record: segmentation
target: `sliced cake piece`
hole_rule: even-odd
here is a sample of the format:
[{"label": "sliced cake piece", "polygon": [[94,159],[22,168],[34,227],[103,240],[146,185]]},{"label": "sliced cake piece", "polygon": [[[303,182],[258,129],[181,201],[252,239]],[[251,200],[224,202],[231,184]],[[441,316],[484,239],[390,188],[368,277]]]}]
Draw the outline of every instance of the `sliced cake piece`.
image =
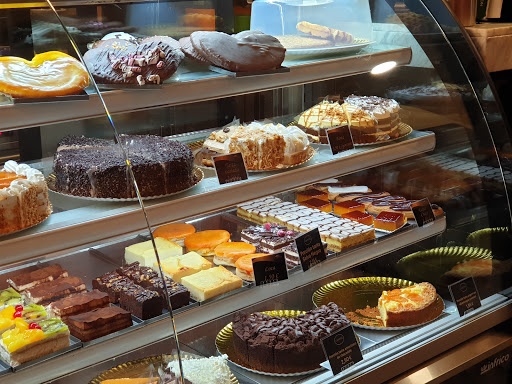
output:
[{"label": "sliced cake piece", "polygon": [[37,269],[38,270],[30,271],[12,277],[7,280],[12,287],[18,291],[22,291],[26,289],[31,288],[39,284],[50,281],[60,278],[68,276],[68,272],[59,265],[58,264],[54,264],[49,266]]},{"label": "sliced cake piece", "polygon": [[143,320],[155,317],[162,314],[163,306],[163,299],[157,292],[149,290],[135,284],[128,289],[120,292],[120,307],[130,312],[135,316]]},{"label": "sliced cake piece", "polygon": [[85,284],[80,277],[73,276],[69,276],[46,282],[25,290],[23,295],[28,303],[45,305],[71,294],[81,292],[86,290]]},{"label": "sliced cake piece", "polygon": [[378,303],[378,307],[382,321],[385,327],[398,327],[421,324],[432,320],[440,314],[436,308],[437,293],[433,285],[427,282],[423,282],[408,287],[387,291],[383,291]]},{"label": "sliced cake piece", "polygon": [[69,328],[72,335],[78,338],[82,341],[88,341],[126,328],[132,325],[132,321],[131,314],[127,311],[119,307],[113,306],[111,307],[105,307],[69,317],[68,322]]},{"label": "sliced cake piece", "polygon": [[[161,261],[162,270],[166,276],[179,283],[183,277],[191,275],[203,270],[211,268],[212,263],[197,253],[192,251],[184,255],[171,257]],[[155,261],[153,268],[158,272],[158,265]]]},{"label": "sliced cake piece", "polygon": [[[155,262],[157,261],[152,242],[151,240],[144,242],[135,244],[130,246],[125,249],[125,259],[126,263],[130,264],[135,262],[139,262],[140,266],[152,267]],[[156,237],[155,240],[160,260],[163,260],[169,257],[174,256],[182,255],[183,252],[182,247],[175,243],[164,238]]]},{"label": "sliced cake piece", "polygon": [[0,343],[0,354],[2,358],[12,366],[15,367],[21,364],[41,357],[50,354],[68,346],[70,342],[69,337],[70,333],[68,327],[59,318],[54,318],[43,320],[38,323],[28,323],[22,319],[18,318],[15,321],[16,324],[15,328],[5,331],[2,335],[2,339]]},{"label": "sliced cake piece", "polygon": [[211,298],[228,292],[243,287],[243,280],[222,266],[219,266],[214,268],[203,270],[193,275],[184,277],[181,282],[185,287],[189,289],[192,298],[199,301],[204,301]]},{"label": "sliced cake piece", "polygon": [[8,288],[0,291],[0,310],[12,305],[14,306],[22,304],[23,302],[21,295],[14,289],[10,287]]},{"label": "sliced cake piece", "polygon": [[109,296],[107,293],[96,290],[91,290],[93,291],[74,294],[63,298],[50,304],[48,307],[52,314],[61,318],[66,321],[67,317],[92,310],[98,308],[104,307],[109,305]]}]

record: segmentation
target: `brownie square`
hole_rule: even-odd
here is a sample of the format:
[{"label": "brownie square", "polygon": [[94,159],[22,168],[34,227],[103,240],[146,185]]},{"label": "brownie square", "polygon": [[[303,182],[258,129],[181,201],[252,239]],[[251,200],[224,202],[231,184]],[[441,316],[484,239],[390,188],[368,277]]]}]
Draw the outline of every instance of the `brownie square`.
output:
[{"label": "brownie square", "polygon": [[117,269],[118,273],[134,281],[135,283],[140,285],[142,282],[159,276],[152,268],[145,266],[140,266],[138,261]]},{"label": "brownie square", "polygon": [[103,292],[107,292],[107,286],[111,284],[115,281],[122,278],[122,276],[118,273],[114,271],[115,272],[110,272],[103,275],[92,280],[92,285],[93,289],[97,289]]},{"label": "brownie square", "polygon": [[[166,277],[165,276],[165,281],[167,286],[167,290],[173,310],[174,310],[189,304],[190,300],[190,293],[188,289],[184,286]],[[158,278],[151,279],[145,282],[145,287],[150,290],[157,291],[162,298],[164,304],[164,308],[167,308],[167,304],[165,301],[163,281],[160,277],[156,277]]]},{"label": "brownie square", "polygon": [[163,306],[163,300],[157,292],[149,290],[134,284],[132,286],[120,292],[120,307],[129,311],[135,316],[145,320],[162,314]]}]

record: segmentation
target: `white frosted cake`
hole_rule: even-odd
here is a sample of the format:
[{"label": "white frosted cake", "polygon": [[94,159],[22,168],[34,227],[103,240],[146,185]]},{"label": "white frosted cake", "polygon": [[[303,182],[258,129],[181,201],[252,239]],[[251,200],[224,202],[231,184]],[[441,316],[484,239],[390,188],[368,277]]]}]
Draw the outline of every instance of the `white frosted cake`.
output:
[{"label": "white frosted cake", "polygon": [[30,227],[40,222],[48,217],[52,211],[52,207],[48,197],[48,188],[43,174],[39,171],[25,164],[19,164],[11,160],[6,162],[3,168],[0,168],[0,234],[4,234]]}]

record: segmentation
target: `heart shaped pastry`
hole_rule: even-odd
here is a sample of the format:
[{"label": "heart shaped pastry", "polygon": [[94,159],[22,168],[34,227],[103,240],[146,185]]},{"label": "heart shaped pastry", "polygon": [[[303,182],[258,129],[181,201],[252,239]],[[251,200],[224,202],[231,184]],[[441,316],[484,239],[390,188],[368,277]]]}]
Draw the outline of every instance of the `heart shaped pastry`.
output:
[{"label": "heart shaped pastry", "polygon": [[147,83],[159,84],[174,74],[184,57],[178,42],[170,37],[162,36],[153,36],[142,40],[139,44],[128,40],[114,39],[102,40],[84,54],[84,60],[96,81],[102,84],[136,84],[143,85]]},{"label": "heart shaped pastry", "polygon": [[235,35],[230,35],[220,32],[198,31],[191,34],[189,39],[180,39],[180,42],[186,55],[202,62],[206,61],[218,67],[235,72],[249,72],[275,69],[279,67],[284,59],[286,50],[280,42],[274,37],[258,31],[249,30],[241,32]]},{"label": "heart shaped pastry", "polygon": [[36,98],[62,96],[76,94],[83,90],[89,83],[88,73],[80,62],[74,58],[64,53],[56,51],[51,51],[38,54],[30,61],[24,59],[19,57],[0,57],[0,92],[18,98]]}]

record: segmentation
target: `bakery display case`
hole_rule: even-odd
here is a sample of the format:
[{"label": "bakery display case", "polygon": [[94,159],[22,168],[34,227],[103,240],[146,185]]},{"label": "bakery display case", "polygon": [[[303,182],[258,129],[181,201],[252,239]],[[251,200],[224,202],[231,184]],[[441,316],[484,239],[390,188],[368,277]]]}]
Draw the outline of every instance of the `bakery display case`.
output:
[{"label": "bakery display case", "polygon": [[[178,383],[182,374],[191,383],[298,383],[383,382],[393,379],[512,318],[509,195],[511,170],[506,169],[511,132],[502,117],[501,106],[474,47],[443,4],[437,1],[352,0],[234,1],[56,1],[46,4],[15,0],[1,5],[0,60],[0,231],[0,379],[6,383],[113,383],[117,379],[145,383]],[[351,345],[342,351],[339,334]]]}]

